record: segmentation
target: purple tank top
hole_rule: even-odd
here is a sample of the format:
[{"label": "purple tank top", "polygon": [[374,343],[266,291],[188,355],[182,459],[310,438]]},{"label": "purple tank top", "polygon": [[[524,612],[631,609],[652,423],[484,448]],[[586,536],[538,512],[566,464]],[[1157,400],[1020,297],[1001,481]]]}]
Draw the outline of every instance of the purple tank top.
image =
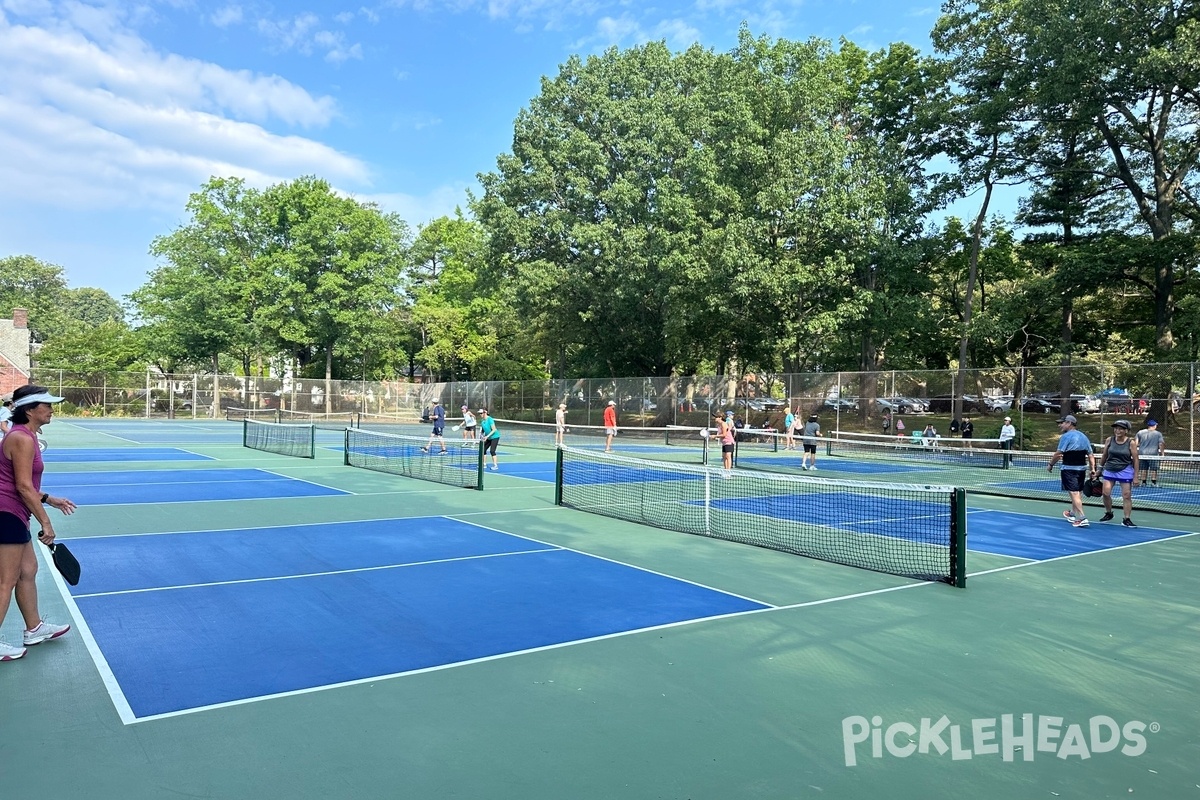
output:
[{"label": "purple tank top", "polygon": [[[15,482],[13,463],[0,446],[0,512],[9,512],[28,523],[31,513],[19,496]],[[40,450],[37,446],[34,434],[25,425],[13,425],[6,436],[24,435],[34,439],[34,458],[32,468],[32,478],[35,489],[41,491],[42,474],[44,470],[44,464]]]}]

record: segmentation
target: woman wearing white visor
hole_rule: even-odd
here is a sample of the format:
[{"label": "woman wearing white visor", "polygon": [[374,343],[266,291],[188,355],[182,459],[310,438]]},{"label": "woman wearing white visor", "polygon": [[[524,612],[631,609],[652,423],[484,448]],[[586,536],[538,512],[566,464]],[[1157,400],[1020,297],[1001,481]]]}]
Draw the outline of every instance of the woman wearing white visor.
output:
[{"label": "woman wearing white visor", "polygon": [[26,647],[59,637],[69,631],[70,625],[56,625],[41,618],[38,610],[36,580],[38,562],[33,547],[29,524],[31,516],[36,518],[42,529],[39,539],[48,545],[56,538],[53,526],[44,506],[49,505],[68,515],[76,509],[70,499],[49,496],[41,491],[41,480],[44,467],[37,439],[39,430],[51,421],[54,404],[64,399],[51,395],[46,388],[30,384],[13,391],[12,426],[0,445],[0,625],[4,621],[13,594],[25,623],[22,646],[11,645],[0,638],[0,662],[23,657]]}]

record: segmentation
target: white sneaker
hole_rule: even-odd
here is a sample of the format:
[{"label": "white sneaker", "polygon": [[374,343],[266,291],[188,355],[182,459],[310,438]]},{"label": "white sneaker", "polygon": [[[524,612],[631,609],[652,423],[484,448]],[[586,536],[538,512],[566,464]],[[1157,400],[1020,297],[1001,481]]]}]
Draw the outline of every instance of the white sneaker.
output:
[{"label": "white sneaker", "polygon": [[45,641],[57,638],[67,633],[70,629],[70,625],[57,625],[50,623],[43,619],[34,629],[25,631],[23,635],[23,641],[24,645],[29,646],[35,645]]},{"label": "white sneaker", "polygon": [[27,653],[25,647],[18,647],[8,644],[6,640],[0,639],[0,662],[5,661],[9,661],[18,659],[22,657]]},{"label": "white sneaker", "polygon": [[817,466],[815,464],[811,466],[808,468],[812,471],[816,471],[817,470]]}]

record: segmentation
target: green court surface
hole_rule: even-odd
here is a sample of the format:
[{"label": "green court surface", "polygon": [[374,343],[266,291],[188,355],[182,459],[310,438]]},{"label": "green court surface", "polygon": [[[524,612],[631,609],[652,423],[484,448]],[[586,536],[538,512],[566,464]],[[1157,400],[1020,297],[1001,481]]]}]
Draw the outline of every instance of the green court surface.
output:
[{"label": "green court surface", "polygon": [[[1200,518],[1138,512],[1139,526],[1163,531],[1157,540],[1104,549],[1120,529],[1094,522],[1086,534],[1098,549],[1035,561],[996,550],[968,552],[968,588],[918,582],[747,546],[636,525],[553,506],[554,484],[514,476],[517,465],[550,462],[552,451],[501,447],[500,473],[487,472],[482,493],[343,466],[338,433],[319,432],[314,461],[243,449],[240,423],[55,420],[45,432],[48,483],[73,473],[86,482],[108,472],[260,470],[345,494],[146,502],[137,484],[54,521],[62,540],[129,536],[131,567],[138,561],[137,535],[219,531],[440,516],[590,555],[762,604],[767,608],[652,626],[386,675],[134,719],[120,709],[120,691],[77,605],[40,551],[39,589],[42,614],[76,628],[0,669],[0,798],[160,800],[164,798],[465,798],[687,800],[906,798],[1200,798]],[[271,652],[269,631],[251,609],[202,650],[224,669],[286,672],[294,667]],[[377,635],[399,653],[417,644],[391,629],[378,633],[322,615],[306,632],[312,662],[337,665]],[[1014,537],[1077,535],[1060,517],[1064,504],[969,496],[970,507],[1012,514]],[[56,459],[90,449],[155,449],[152,461]],[[21,619],[14,603],[0,633],[19,642]],[[290,548],[284,532],[260,553],[269,562]],[[213,460],[176,461],[162,454],[170,448]],[[154,625],[153,619],[128,616],[123,625]],[[631,595],[628,608],[642,611],[643,598]],[[533,623],[551,609],[528,608]],[[196,680],[183,671],[163,682]]]}]

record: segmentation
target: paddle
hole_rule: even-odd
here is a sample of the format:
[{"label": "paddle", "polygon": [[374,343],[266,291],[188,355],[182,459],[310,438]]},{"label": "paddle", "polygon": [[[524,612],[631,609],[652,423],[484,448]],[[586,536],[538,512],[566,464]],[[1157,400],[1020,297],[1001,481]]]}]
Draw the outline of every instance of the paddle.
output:
[{"label": "paddle", "polygon": [[78,585],[81,574],[81,568],[77,559],[62,542],[56,541],[48,545],[51,555],[53,564],[63,577],[66,582],[72,586]]}]

